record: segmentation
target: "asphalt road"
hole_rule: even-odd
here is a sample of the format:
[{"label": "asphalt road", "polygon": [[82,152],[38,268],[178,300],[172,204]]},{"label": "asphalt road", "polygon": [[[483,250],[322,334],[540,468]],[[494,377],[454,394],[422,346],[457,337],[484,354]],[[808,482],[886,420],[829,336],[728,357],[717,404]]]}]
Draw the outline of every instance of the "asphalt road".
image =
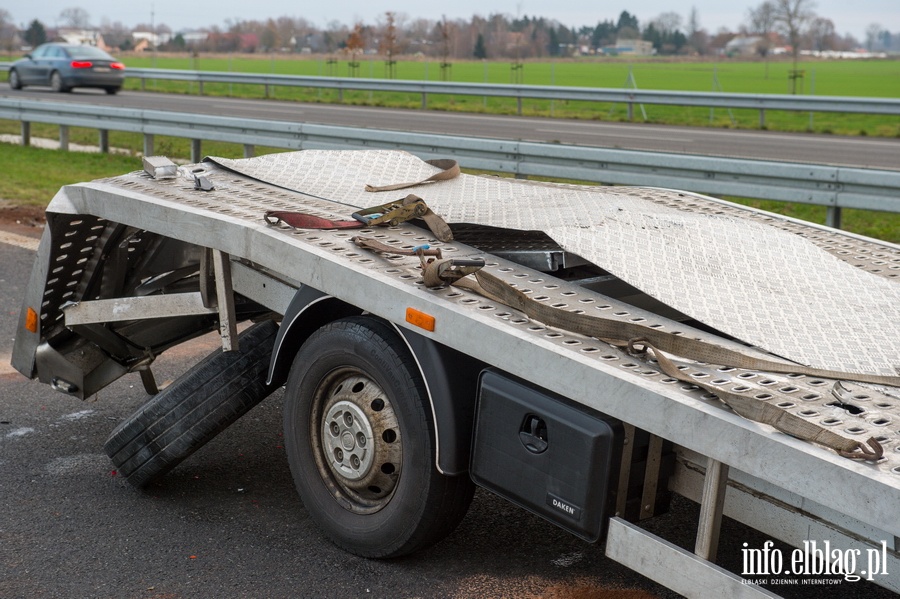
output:
[{"label": "asphalt road", "polygon": [[[885,169],[900,169],[900,139],[781,133],[777,132],[664,126],[639,123],[609,123],[590,121],[489,115],[322,104],[306,104],[278,101],[162,94],[125,91],[116,96],[107,96],[99,90],[78,90],[69,94],[54,94],[45,88],[31,88],[16,92],[2,85],[0,97],[22,98],[227,116],[467,136],[560,143],[603,147],[819,164],[826,164]],[[898,117],[883,117],[896,122]]]},{"label": "asphalt road", "polygon": [[[172,599],[206,597],[455,598],[639,599],[677,595],[605,558],[602,544],[589,545],[487,492],[479,491],[464,521],[452,535],[434,548],[401,560],[376,561],[357,558],[332,546],[320,536],[294,491],[281,442],[281,392],[272,396],[145,492],[133,489],[117,474],[101,447],[114,426],[147,400],[137,375],[124,378],[83,403],[15,373],[8,364],[21,297],[29,275],[40,229],[0,223],[0,507],[0,597],[7,599],[75,598],[143,598]],[[699,509],[694,503],[679,498],[669,514],[647,522],[647,529],[685,547],[692,547]],[[171,380],[217,346],[217,338],[208,336],[165,353],[153,368],[159,381]],[[719,563],[740,572],[742,542],[759,548],[767,538],[726,518]],[[866,583],[845,583],[827,588],[828,597],[893,598],[893,594]],[[823,587],[776,587],[787,597],[821,598]]]}]

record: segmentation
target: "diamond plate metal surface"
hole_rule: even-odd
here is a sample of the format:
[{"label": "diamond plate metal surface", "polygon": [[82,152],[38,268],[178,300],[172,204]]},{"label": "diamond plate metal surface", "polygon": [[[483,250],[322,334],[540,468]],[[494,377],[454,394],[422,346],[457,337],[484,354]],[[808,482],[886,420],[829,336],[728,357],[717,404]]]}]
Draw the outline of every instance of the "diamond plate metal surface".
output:
[{"label": "diamond plate metal surface", "polygon": [[451,223],[469,223],[513,229],[544,231],[567,251],[579,255],[679,311],[746,342],[800,363],[821,368],[887,375],[900,373],[900,285],[891,279],[856,268],[801,237],[756,219],[739,218],[724,211],[684,210],[676,202],[660,203],[661,196],[678,194],[656,190],[650,200],[636,192],[621,193],[614,188],[538,185],[502,178],[462,175],[455,179],[387,193],[365,192],[365,184],[379,185],[420,180],[439,171],[411,154],[394,151],[303,151],[241,160],[211,159],[226,168],[275,185],[358,207],[370,207],[410,192],[423,197],[432,209]]}]

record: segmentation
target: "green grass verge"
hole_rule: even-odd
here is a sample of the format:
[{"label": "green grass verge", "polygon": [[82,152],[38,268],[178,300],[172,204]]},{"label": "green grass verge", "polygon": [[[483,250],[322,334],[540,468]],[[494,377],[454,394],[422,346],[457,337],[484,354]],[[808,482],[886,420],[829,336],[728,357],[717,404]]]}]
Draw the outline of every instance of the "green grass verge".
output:
[{"label": "green grass verge", "polygon": [[74,152],[64,152],[4,144],[0,144],[0,161],[4,166],[4,175],[0,179],[0,198],[7,200],[19,205],[38,206],[45,206],[63,185],[116,175],[136,170],[141,168],[141,161],[135,157]]},{"label": "green grass verge", "polygon": [[[46,205],[63,185],[118,175],[142,168],[140,160],[134,156],[92,154],[76,152],[62,152],[0,143],[0,164],[4,164],[4,177],[0,177],[0,198],[24,205]],[[870,211],[844,209],[843,214],[844,230],[900,244],[900,214]],[[768,201],[727,198],[734,201],[765,210],[821,224],[825,223],[826,207]],[[243,148],[230,144],[220,144],[210,154],[229,157],[239,157]],[[269,148],[259,148],[259,154],[278,150]]]}]

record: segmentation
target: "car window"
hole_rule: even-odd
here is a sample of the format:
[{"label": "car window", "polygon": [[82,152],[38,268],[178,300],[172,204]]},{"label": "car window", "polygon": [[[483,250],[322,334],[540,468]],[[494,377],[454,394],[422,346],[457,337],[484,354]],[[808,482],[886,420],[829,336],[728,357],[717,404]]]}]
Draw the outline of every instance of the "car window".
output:
[{"label": "car window", "polygon": [[52,47],[48,53],[48,58],[66,58],[65,53],[63,49],[57,46],[58,47]]},{"label": "car window", "polygon": [[104,51],[92,46],[68,46],[68,52],[71,57],[77,59],[103,59],[112,60],[112,57]]},{"label": "car window", "polygon": [[45,45],[40,46],[31,53],[32,58],[35,59],[44,57],[50,47]]}]

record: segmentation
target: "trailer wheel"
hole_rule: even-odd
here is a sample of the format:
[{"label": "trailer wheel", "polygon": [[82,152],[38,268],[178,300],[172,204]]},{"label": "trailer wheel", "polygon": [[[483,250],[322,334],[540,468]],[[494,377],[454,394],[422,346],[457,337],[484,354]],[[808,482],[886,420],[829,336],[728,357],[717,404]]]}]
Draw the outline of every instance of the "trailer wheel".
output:
[{"label": "trailer wheel", "polygon": [[294,361],[285,391],[285,444],[294,481],[305,506],[315,522],[335,544],[352,553],[369,558],[389,558],[404,555],[438,542],[453,530],[465,514],[475,489],[467,476],[446,477],[435,469],[436,444],[433,421],[424,384],[412,355],[395,332],[386,323],[371,317],[353,317],[333,322],[314,333],[301,348]]},{"label": "trailer wheel", "polygon": [[249,328],[239,336],[239,351],[225,353],[219,348],[145,404],[115,429],[105,444],[105,450],[122,475],[134,486],[143,487],[169,471],[268,396],[275,388],[266,385],[267,372],[278,327],[273,321],[265,321]]}]

